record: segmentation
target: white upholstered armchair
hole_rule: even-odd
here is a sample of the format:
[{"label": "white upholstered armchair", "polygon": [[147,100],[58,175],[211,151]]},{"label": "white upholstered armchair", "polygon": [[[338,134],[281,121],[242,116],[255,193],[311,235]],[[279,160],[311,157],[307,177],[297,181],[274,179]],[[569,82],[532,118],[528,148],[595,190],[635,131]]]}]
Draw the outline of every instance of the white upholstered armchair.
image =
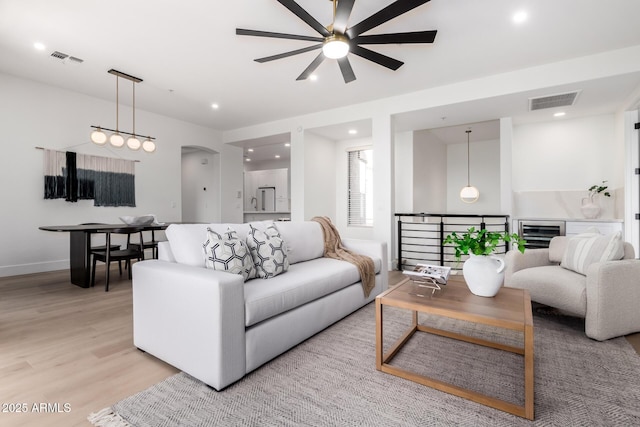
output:
[{"label": "white upholstered armchair", "polygon": [[634,247],[626,242],[621,242],[619,234],[607,236],[579,235],[585,239],[580,241],[578,236],[570,238],[562,236],[552,238],[549,249],[529,249],[523,254],[515,250],[509,251],[506,256],[505,286],[528,289],[533,301],[559,309],[568,314],[585,318],[585,332],[588,337],[600,341],[640,331],[640,260],[634,259]]}]

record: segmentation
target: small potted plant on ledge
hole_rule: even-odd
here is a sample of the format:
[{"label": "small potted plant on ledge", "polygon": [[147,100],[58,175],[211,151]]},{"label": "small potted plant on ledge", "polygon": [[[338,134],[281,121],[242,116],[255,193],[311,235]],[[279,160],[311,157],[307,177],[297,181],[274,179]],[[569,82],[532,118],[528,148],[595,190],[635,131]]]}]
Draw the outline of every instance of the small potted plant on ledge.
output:
[{"label": "small potted plant on ledge", "polygon": [[504,275],[504,260],[493,253],[501,242],[510,242],[523,254],[526,242],[516,233],[510,234],[506,232],[494,232],[483,229],[477,230],[472,227],[462,234],[453,232],[445,238],[444,243],[453,245],[456,259],[460,261],[461,255],[470,255],[463,265],[463,274],[470,291],[476,295],[486,297],[492,297],[496,295],[503,283]]},{"label": "small potted plant on ledge", "polygon": [[592,186],[588,189],[589,193],[588,197],[582,199],[581,210],[586,219],[593,219],[598,218],[601,210],[597,200],[599,193],[606,197],[611,197],[610,191],[607,191],[608,187],[606,184],[608,182],[605,180],[601,184],[597,184]]}]

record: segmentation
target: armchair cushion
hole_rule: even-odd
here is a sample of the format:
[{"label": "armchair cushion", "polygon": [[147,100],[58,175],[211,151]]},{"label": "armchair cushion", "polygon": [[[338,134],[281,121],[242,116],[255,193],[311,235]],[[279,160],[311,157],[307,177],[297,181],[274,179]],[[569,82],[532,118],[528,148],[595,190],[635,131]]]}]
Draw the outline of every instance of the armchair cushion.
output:
[{"label": "armchair cushion", "polygon": [[587,269],[592,263],[606,261],[619,260],[623,258],[624,254],[623,244],[620,231],[609,235],[603,235],[592,233],[588,233],[580,234],[569,239],[560,266],[586,276]]}]

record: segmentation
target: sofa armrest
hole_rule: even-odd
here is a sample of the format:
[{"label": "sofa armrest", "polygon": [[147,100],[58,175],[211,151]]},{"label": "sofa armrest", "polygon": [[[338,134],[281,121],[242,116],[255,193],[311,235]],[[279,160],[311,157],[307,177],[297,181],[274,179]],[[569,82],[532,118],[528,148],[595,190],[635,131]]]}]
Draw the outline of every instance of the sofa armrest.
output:
[{"label": "sofa armrest", "polygon": [[640,260],[618,260],[595,263],[587,268],[586,283],[587,306],[585,322],[586,335],[599,341],[640,331],[640,310],[638,310],[638,301],[640,301]]},{"label": "sofa armrest", "polygon": [[242,276],[214,270],[158,260],[145,260],[134,264],[132,268],[133,280],[133,333],[135,346],[182,370],[219,390],[245,375],[245,344],[244,289]]},{"label": "sofa armrest", "polygon": [[344,238],[342,242],[345,248],[359,254],[364,255],[381,260],[381,266],[380,273],[382,290],[386,290],[388,287],[388,271],[389,267],[388,263],[387,246],[386,242],[360,239]]},{"label": "sofa armrest", "polygon": [[505,285],[508,286],[512,275],[516,272],[523,269],[556,264],[549,261],[549,250],[545,248],[541,248],[537,249],[528,249],[523,253],[522,253],[515,249],[508,251],[505,255]]}]

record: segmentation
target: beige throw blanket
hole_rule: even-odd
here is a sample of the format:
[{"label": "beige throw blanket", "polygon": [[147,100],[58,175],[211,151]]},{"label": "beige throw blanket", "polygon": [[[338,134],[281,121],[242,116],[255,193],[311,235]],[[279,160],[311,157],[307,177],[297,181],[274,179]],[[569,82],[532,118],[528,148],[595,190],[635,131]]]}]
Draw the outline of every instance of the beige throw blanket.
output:
[{"label": "beige throw blanket", "polygon": [[347,261],[355,265],[358,269],[360,275],[365,297],[368,297],[371,291],[375,286],[375,269],[373,261],[370,257],[354,253],[343,246],[339,233],[328,217],[315,217],[311,220],[318,222],[322,228],[324,236],[324,257]]}]

